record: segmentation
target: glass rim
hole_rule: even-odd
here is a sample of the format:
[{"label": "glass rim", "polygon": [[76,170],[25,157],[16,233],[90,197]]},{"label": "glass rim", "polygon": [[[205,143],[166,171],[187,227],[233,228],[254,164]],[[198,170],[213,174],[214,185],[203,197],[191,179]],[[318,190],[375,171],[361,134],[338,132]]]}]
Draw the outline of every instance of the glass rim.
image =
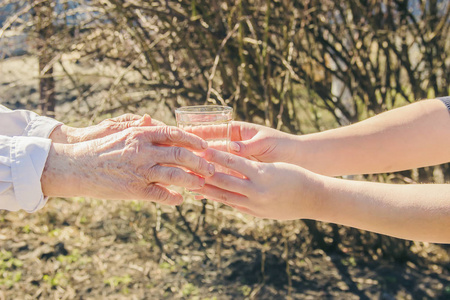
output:
[{"label": "glass rim", "polygon": [[[198,114],[215,114],[228,113],[233,111],[233,108],[228,106],[222,105],[196,105],[194,106],[186,106],[180,107],[175,109],[175,113],[179,113]],[[205,108],[212,108],[209,110],[205,110]]]}]

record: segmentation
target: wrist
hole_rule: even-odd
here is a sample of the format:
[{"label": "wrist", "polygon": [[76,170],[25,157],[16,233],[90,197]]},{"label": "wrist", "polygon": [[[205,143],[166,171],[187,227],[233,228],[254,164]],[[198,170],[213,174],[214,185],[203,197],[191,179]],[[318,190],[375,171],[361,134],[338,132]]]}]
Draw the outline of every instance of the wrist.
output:
[{"label": "wrist", "polygon": [[79,155],[77,155],[73,145],[57,143],[52,143],[41,178],[41,183],[43,194],[49,197],[71,197],[80,196],[84,193],[81,188],[81,180],[88,175],[85,172],[86,168],[84,168],[83,157]]},{"label": "wrist", "polygon": [[341,199],[343,191],[345,193],[347,180],[345,180],[318,174],[313,173],[317,175],[319,185],[315,187],[314,204],[312,212],[312,219],[325,222],[337,223],[337,218],[344,208],[345,203],[339,203],[339,199]]},{"label": "wrist", "polygon": [[286,158],[286,162],[289,163],[302,167],[305,167],[305,157],[306,151],[305,147],[304,136],[290,135],[289,134],[289,138],[286,141],[286,145],[284,145],[284,149],[289,149]]},{"label": "wrist", "polygon": [[65,125],[58,125],[52,132],[49,137],[51,139],[53,143],[66,144],[71,144],[79,142],[79,140],[77,132],[79,129]]},{"label": "wrist", "polygon": [[302,198],[305,202],[303,203],[302,214],[302,218],[320,220],[324,211],[326,208],[327,191],[326,188],[328,177],[311,172],[305,169],[303,169],[304,174],[302,180],[299,182],[304,182],[301,186],[301,190],[298,191],[297,195],[303,195]]}]

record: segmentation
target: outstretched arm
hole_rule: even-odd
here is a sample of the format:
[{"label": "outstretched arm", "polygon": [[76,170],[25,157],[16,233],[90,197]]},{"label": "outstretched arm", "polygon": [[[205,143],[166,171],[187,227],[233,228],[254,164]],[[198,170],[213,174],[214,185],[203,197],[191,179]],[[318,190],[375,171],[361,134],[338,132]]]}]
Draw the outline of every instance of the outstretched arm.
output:
[{"label": "outstretched arm", "polygon": [[428,100],[419,102],[386,112],[371,118],[355,124],[314,134],[298,136],[298,153],[292,162],[311,170],[326,175],[341,175],[390,172],[439,164],[450,161],[450,113],[444,104],[438,100]]},{"label": "outstretched arm", "polygon": [[331,176],[390,172],[444,163],[450,161],[450,113],[445,104],[438,99],[422,101],[389,111],[355,124],[322,132],[299,136],[290,135],[267,127],[241,122],[234,122],[232,130],[232,137],[233,141],[230,145],[230,151],[241,156],[264,162],[285,162],[295,164],[321,174]]},{"label": "outstretched arm", "polygon": [[248,160],[229,153],[208,149],[205,154],[206,159],[224,166],[245,175],[244,179],[221,173],[217,173],[206,180],[206,186],[196,190],[207,198],[229,205],[243,212],[259,217],[275,219],[297,219],[302,218],[320,220],[349,226],[406,239],[443,243],[450,243],[450,185],[395,185],[367,182],[360,182],[335,178],[319,175],[294,165],[283,163],[262,163]]}]

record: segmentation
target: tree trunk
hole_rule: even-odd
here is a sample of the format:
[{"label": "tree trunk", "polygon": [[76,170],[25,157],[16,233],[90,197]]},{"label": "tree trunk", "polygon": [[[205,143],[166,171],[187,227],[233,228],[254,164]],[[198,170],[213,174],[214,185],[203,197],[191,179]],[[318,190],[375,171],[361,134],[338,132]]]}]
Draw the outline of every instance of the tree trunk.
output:
[{"label": "tree trunk", "polygon": [[53,69],[52,62],[53,52],[50,46],[50,41],[54,33],[53,16],[52,18],[53,8],[53,0],[48,0],[36,4],[35,9],[37,37],[38,35],[37,45],[39,65],[39,107],[43,115],[54,117],[55,115],[55,81],[53,75]]}]

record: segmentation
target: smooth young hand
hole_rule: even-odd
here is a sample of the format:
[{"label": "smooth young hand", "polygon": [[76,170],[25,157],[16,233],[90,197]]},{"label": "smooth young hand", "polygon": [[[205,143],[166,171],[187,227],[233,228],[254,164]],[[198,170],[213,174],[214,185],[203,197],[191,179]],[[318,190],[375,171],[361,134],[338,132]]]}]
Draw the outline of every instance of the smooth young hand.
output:
[{"label": "smooth young hand", "polygon": [[305,218],[345,225],[401,238],[429,242],[450,243],[450,184],[437,184],[427,185],[419,184],[405,185],[387,184],[339,179],[316,174],[294,165],[283,163],[264,163],[252,161],[229,153],[208,149],[205,153],[206,159],[241,173],[245,179],[219,173],[207,179],[205,187],[195,190],[209,199],[229,205],[241,211],[258,217],[278,219],[290,219]]},{"label": "smooth young hand", "polygon": [[[268,127],[245,122],[235,121],[231,123],[231,135],[230,152],[249,159],[262,162],[289,162],[295,154],[295,147],[293,147],[296,136]],[[216,126],[212,126],[209,128],[192,128],[191,132],[206,140],[211,139],[216,139],[225,138],[226,131]]]},{"label": "smooth young hand", "polygon": [[284,163],[264,163],[253,161],[228,153],[209,148],[203,154],[205,159],[223,166],[244,175],[245,179],[226,174],[217,172],[213,176],[206,179],[206,185],[199,189],[192,189],[207,198],[233,207],[245,213],[258,217],[283,220],[289,219],[310,218],[314,215],[315,205],[315,192],[321,190],[321,177],[300,167]]}]

